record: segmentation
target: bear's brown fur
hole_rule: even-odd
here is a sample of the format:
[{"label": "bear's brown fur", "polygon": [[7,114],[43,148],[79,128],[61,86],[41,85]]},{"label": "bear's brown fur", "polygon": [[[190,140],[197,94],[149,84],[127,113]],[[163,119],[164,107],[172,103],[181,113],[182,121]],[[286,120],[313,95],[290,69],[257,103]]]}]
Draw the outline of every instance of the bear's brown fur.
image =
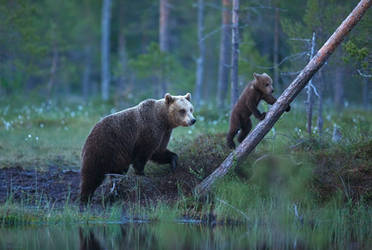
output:
[{"label": "bear's brown fur", "polygon": [[176,168],[178,156],[166,148],[171,135],[172,129],[181,126],[189,126],[195,123],[195,119],[192,114],[193,108],[190,99],[191,97],[189,93],[184,96],[173,96],[166,94],[164,99],[157,100],[149,99],[142,102],[136,106],[108,116],[104,118],[96,124],[88,136],[82,151],[81,183],[80,184],[81,200],[85,202],[90,199],[96,189],[102,182],[106,174],[111,173],[122,174],[127,172],[131,163],[137,175],[143,175],[144,167],[147,161],[150,160],[162,164],[171,164],[172,169]]},{"label": "bear's brown fur", "polygon": [[[272,105],[276,102],[276,98],[271,95],[274,91],[272,80],[266,73],[261,74],[253,73],[254,80],[249,83],[243,91],[233,109],[231,113],[230,120],[230,126],[229,131],[227,135],[227,144],[231,149],[235,149],[234,137],[240,129],[240,132],[238,138],[238,142],[241,143],[249,133],[252,127],[252,123],[250,117],[252,113],[257,119],[262,120],[264,119],[266,114],[265,112],[261,113],[257,108],[259,103],[263,98],[267,103]],[[288,112],[290,109],[290,105],[286,110]]]}]

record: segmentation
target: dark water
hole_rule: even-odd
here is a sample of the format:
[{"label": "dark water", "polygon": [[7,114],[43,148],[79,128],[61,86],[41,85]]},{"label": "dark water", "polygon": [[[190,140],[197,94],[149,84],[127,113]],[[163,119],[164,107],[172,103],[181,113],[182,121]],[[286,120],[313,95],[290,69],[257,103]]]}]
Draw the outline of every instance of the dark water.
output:
[{"label": "dark water", "polygon": [[248,226],[216,226],[214,227],[190,223],[140,223],[118,224],[84,225],[61,226],[63,225],[43,226],[38,225],[23,227],[4,227],[0,228],[0,249],[104,249],[199,249],[330,249],[360,249],[368,247],[354,243],[349,243],[342,246],[330,244],[326,242],[316,241],[310,238],[306,239],[302,236],[296,236],[296,234],[287,232],[279,228],[270,230],[264,233]]}]

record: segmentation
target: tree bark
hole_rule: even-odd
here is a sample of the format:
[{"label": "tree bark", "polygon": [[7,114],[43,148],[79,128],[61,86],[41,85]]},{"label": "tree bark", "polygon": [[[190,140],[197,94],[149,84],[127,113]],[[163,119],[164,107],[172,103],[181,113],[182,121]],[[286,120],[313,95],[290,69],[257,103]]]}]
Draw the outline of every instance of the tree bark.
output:
[{"label": "tree bark", "polygon": [[307,65],[282,94],[267,113],[265,119],[258,124],[244,140],[224,161],[213,173],[203,180],[200,184],[196,186],[195,191],[196,195],[202,195],[208,192],[214,182],[219,179],[227,173],[231,167],[243,161],[248,155],[271,129],[287,107],[295,98],[298,94],[306,85],[311,78],[321,67],[354,26],[359,22],[363,15],[372,4],[372,0],[361,0],[355,8],[343,22]]},{"label": "tree bark", "polygon": [[[161,51],[165,52],[169,52],[169,5],[168,0],[160,0],[159,11],[160,12],[159,17],[159,46]],[[161,83],[159,87],[160,88],[161,96],[163,96],[167,91],[168,86],[167,80],[167,76],[162,74],[161,79],[160,78]]]},{"label": "tree bark", "polygon": [[231,33],[231,4],[230,0],[222,0],[222,26],[220,47],[219,66],[218,78],[217,99],[217,104],[219,108],[223,108],[225,103],[226,96],[228,88],[229,75],[229,71],[230,67],[229,65],[231,61],[230,56],[231,58],[231,41],[230,37]]},{"label": "tree bark", "polygon": [[101,27],[102,31],[101,44],[101,88],[102,100],[107,101],[109,97],[109,93],[110,77],[111,79],[110,72],[110,28],[111,14],[111,10],[112,0],[103,0],[102,9],[102,14]]},{"label": "tree bark", "polygon": [[119,74],[119,85],[118,83],[119,92],[123,91],[125,87],[126,78],[127,60],[128,60],[126,46],[124,32],[124,13],[123,15],[124,7],[124,3],[122,2],[120,3],[119,24],[119,45],[119,52],[118,50],[120,67]]},{"label": "tree bark", "polygon": [[[307,130],[310,137],[312,134],[312,120],[313,112],[314,96],[313,89],[312,78],[311,78],[307,87],[307,99],[306,103],[307,107]],[[313,58],[315,50],[316,42],[315,43],[316,36],[314,31],[313,33],[311,42],[310,55],[310,60]]]},{"label": "tree bark", "polygon": [[51,98],[52,90],[54,85],[56,70],[57,69],[58,53],[57,47],[54,43],[53,48],[53,54],[51,66],[50,71],[50,75],[48,83],[47,88],[48,93],[47,94],[49,100]]},{"label": "tree bark", "polygon": [[279,12],[279,8],[275,8],[274,28],[274,37],[273,56],[274,76],[274,83],[277,87],[278,86],[280,92],[281,92],[281,88],[282,89],[279,84],[279,64],[278,66],[279,60],[279,25],[280,19]]},{"label": "tree bark", "polygon": [[232,55],[231,64],[232,68],[231,73],[231,108],[234,106],[237,101],[239,96],[238,85],[239,78],[238,73],[239,48],[239,0],[233,0],[233,5],[232,26]]},{"label": "tree bark", "polygon": [[333,83],[334,91],[334,103],[337,110],[342,110],[344,105],[344,86],[343,82],[344,74],[344,68],[345,67],[341,66],[334,69],[336,70]]},{"label": "tree bark", "polygon": [[88,100],[89,92],[89,87],[91,71],[92,60],[91,51],[91,47],[88,45],[87,45],[84,50],[85,61],[83,75],[82,83],[82,87],[83,97],[86,102]]},{"label": "tree bark", "polygon": [[370,78],[364,77],[363,82],[363,103],[364,109],[369,109],[369,84],[368,82]]},{"label": "tree bark", "polygon": [[317,88],[319,96],[318,99],[318,114],[317,125],[319,133],[320,138],[322,137],[324,120],[323,119],[323,104],[324,86],[324,82],[322,69],[320,69],[318,75],[319,75],[318,86]]},{"label": "tree bark", "polygon": [[197,65],[196,76],[196,80],[194,98],[196,106],[200,106],[201,98],[201,94],[203,86],[204,63],[205,57],[205,43],[203,39],[204,23],[204,0],[198,0],[198,38],[199,52],[199,56],[196,61]]}]

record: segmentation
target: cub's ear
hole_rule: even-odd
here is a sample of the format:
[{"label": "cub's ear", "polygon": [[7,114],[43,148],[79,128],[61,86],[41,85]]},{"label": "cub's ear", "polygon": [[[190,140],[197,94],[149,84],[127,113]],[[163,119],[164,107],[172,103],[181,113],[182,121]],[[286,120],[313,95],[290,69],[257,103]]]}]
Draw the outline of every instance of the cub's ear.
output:
[{"label": "cub's ear", "polygon": [[174,98],[168,93],[166,93],[164,99],[165,99],[165,103],[169,105],[170,104],[174,102]]},{"label": "cub's ear", "polygon": [[191,95],[192,94],[188,93],[185,95],[185,99],[188,99],[186,100],[191,101]]},{"label": "cub's ear", "polygon": [[258,80],[258,79],[260,75],[257,73],[253,73],[253,77]]}]

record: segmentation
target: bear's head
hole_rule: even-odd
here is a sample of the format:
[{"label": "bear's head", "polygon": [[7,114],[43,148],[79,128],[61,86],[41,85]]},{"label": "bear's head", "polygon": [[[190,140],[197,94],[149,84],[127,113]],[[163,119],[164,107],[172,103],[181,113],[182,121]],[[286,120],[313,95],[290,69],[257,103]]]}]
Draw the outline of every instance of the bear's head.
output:
[{"label": "bear's head", "polygon": [[168,93],[166,93],[164,99],[168,109],[168,115],[169,123],[170,121],[172,127],[183,126],[189,126],[193,125],[196,121],[192,113],[193,113],[193,106],[190,101],[191,99],[191,95],[192,94],[188,93],[184,96],[173,96]]},{"label": "bear's head", "polygon": [[265,73],[261,74],[253,73],[254,79],[255,77],[254,88],[256,89],[263,93],[263,94],[270,95],[274,92],[273,83],[273,82],[270,76]]}]

